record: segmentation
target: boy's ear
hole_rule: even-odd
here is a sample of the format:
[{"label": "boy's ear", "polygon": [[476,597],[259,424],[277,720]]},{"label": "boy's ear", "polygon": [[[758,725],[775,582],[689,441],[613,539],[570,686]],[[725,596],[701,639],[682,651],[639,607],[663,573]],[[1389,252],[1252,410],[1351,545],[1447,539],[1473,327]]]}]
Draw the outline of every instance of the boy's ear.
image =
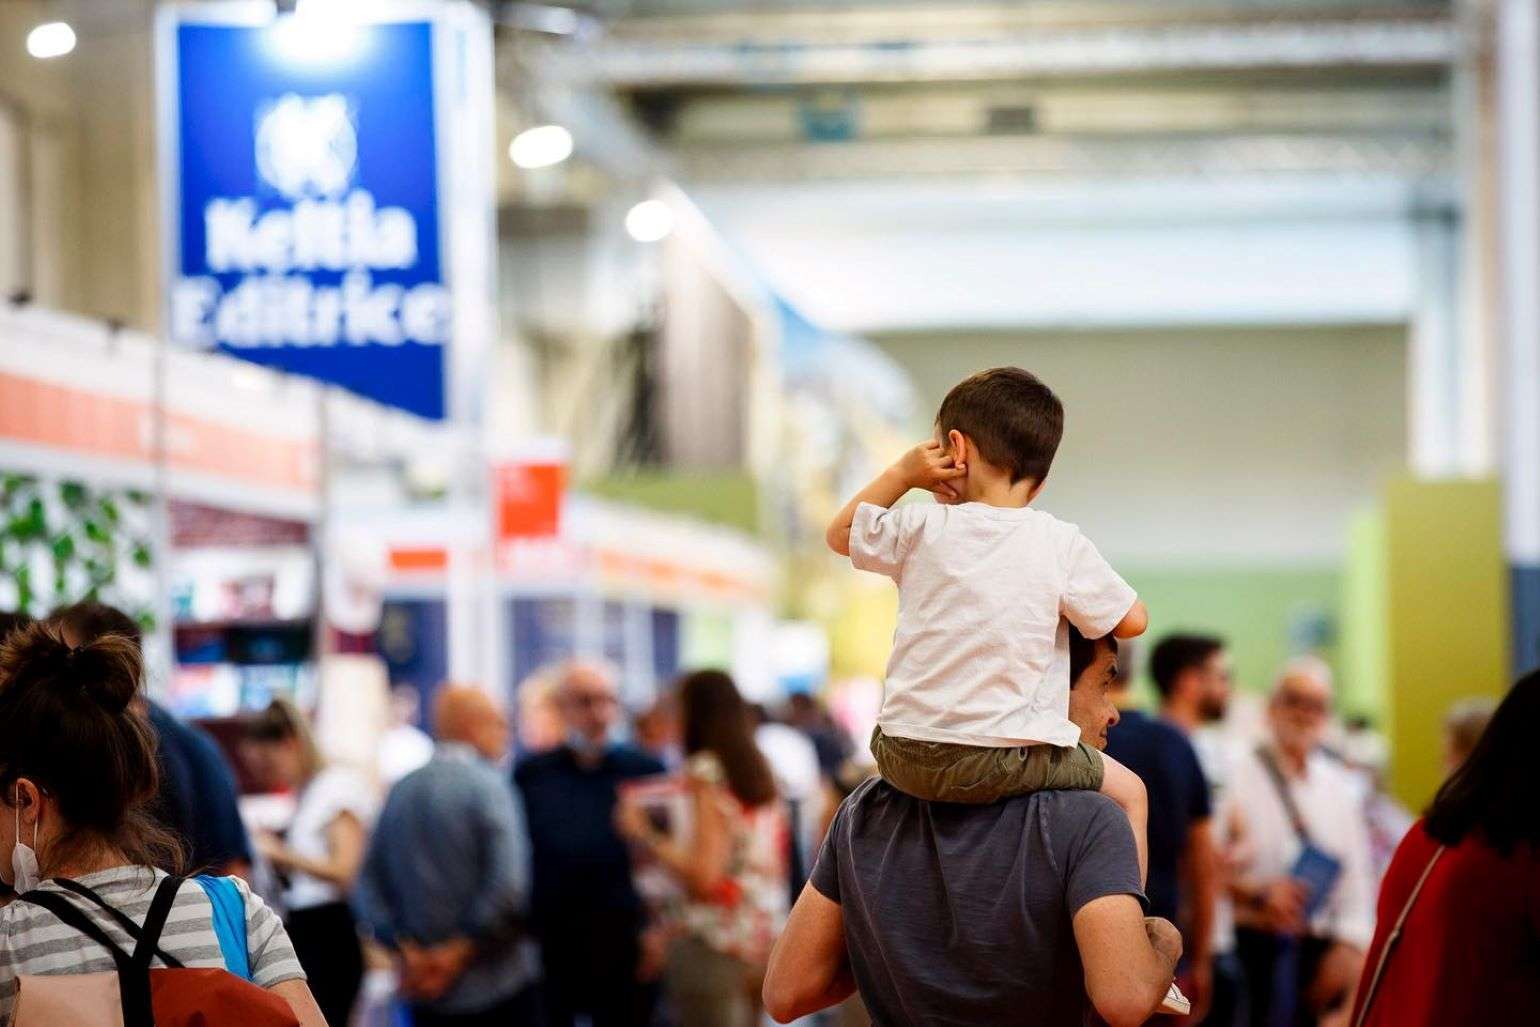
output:
[{"label": "boy's ear", "polygon": [[1042,490],[1046,481],[1046,475],[1041,479],[1037,480],[1033,485],[1029,493],[1028,500],[1029,503],[1035,500]]},{"label": "boy's ear", "polygon": [[947,435],[948,447],[956,465],[965,465],[968,461],[968,440],[958,429],[951,429]]}]

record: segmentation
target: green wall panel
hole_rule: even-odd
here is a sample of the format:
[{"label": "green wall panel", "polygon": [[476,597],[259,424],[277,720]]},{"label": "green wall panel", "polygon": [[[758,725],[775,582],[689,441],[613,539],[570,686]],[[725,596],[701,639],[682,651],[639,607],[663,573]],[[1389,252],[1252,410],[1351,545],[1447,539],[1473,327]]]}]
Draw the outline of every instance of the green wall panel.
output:
[{"label": "green wall panel", "polygon": [[[1341,602],[1341,573],[1337,567],[1326,567],[1175,568],[1129,568],[1123,572],[1150,610],[1150,630],[1136,643],[1140,668],[1146,665],[1150,647],[1165,633],[1184,630],[1221,635],[1227,642],[1233,657],[1238,687],[1253,691],[1266,690],[1284,659],[1302,652],[1317,652],[1335,662],[1334,626]],[[1141,687],[1149,699],[1147,674],[1141,669]]]}]

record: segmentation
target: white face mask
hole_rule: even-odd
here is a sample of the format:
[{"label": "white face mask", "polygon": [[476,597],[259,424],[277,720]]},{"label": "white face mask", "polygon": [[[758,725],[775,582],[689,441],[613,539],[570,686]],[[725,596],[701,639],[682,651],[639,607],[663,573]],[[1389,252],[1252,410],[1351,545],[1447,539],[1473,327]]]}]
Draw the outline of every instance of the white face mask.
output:
[{"label": "white face mask", "polygon": [[37,841],[38,823],[34,823],[33,846],[26,845],[21,840],[19,821],[19,794],[17,795],[17,805],[14,809],[16,826],[16,841],[12,854],[13,888],[18,895],[26,893],[36,888],[40,882],[40,874],[38,860],[34,847]]}]

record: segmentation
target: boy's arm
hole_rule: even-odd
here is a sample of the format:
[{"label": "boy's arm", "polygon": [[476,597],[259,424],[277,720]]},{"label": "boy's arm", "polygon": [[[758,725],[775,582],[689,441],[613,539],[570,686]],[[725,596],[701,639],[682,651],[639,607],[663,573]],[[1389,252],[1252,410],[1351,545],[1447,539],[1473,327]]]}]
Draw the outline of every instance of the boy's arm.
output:
[{"label": "boy's arm", "polygon": [[1146,631],[1148,624],[1148,616],[1147,609],[1142,600],[1136,599],[1132,606],[1111,633],[1113,637],[1121,639],[1137,637]]},{"label": "boy's arm", "polygon": [[956,465],[950,453],[938,441],[932,440],[914,447],[853,497],[832,520],[826,532],[826,542],[832,550],[842,556],[850,556],[850,533],[857,509],[863,502],[886,508],[890,507],[913,488],[932,489],[939,484],[964,476],[967,465]]}]

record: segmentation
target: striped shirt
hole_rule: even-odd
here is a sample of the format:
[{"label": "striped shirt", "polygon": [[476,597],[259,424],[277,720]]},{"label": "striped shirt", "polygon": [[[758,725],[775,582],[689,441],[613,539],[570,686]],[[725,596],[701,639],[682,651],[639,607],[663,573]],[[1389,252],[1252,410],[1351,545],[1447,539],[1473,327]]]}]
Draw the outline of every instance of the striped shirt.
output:
[{"label": "striped shirt", "polygon": [[[19,976],[108,972],[117,969],[108,951],[40,906],[18,898],[0,911],[0,1023],[10,1023]],[[201,886],[190,880],[179,889],[160,939],[160,949],[190,968],[221,968],[225,966],[213,924],[213,908]],[[254,983],[266,989],[284,981],[305,978],[290,941],[277,915],[250,892],[243,880],[234,879],[245,903],[249,960]],[[76,880],[135,922],[142,924],[163,872],[135,866],[123,866],[82,876]],[[96,904],[48,880],[39,889],[63,895],[85,913],[125,950],[132,952],[135,943],[121,926]],[[158,957],[153,965],[164,966]]]}]

